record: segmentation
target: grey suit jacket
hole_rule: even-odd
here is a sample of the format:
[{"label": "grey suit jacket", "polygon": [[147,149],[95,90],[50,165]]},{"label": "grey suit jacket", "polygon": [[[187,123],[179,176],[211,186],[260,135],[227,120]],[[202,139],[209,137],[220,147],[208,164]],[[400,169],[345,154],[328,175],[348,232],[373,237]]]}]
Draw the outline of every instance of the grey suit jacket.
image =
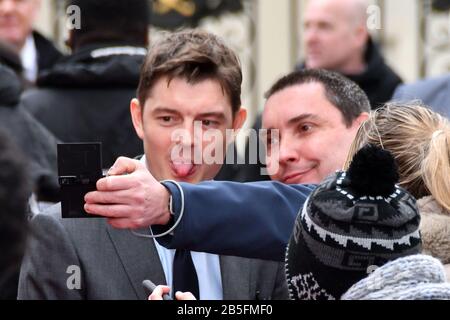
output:
[{"label": "grey suit jacket", "polygon": [[[156,248],[152,239],[137,237],[128,230],[120,230],[110,227],[104,219],[61,219],[60,204],[52,207],[45,213],[39,214],[33,218],[31,223],[32,235],[22,264],[20,276],[18,299],[118,299],[122,300],[147,298],[141,284],[144,279],[149,279],[156,284],[167,284]],[[288,295],[283,265],[272,261],[265,261],[225,256],[220,256],[220,262],[224,299],[250,300],[255,299],[286,299]],[[76,275],[82,275],[77,283]],[[146,230],[139,230],[142,234]]]},{"label": "grey suit jacket", "polygon": [[391,101],[398,101],[403,102],[418,99],[435,111],[449,118],[450,118],[450,75],[447,75],[439,77],[426,79],[411,84],[401,85],[397,88]]}]

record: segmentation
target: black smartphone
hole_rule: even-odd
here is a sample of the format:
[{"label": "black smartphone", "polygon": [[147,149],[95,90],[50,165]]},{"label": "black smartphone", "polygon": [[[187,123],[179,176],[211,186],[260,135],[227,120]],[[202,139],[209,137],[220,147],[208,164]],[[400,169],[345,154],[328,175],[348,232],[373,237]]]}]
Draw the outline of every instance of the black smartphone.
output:
[{"label": "black smartphone", "polygon": [[96,218],[97,216],[87,214],[84,209],[84,197],[86,193],[96,190],[96,182],[103,177],[102,168],[102,162],[101,143],[97,142],[93,143],[63,143],[57,145],[58,168],[59,182],[61,189],[61,196],[62,218]]},{"label": "black smartphone", "polygon": [[[148,298],[152,293],[155,290],[156,286],[154,283],[149,280],[144,280],[142,283],[144,289],[147,296]],[[163,296],[163,300],[173,300],[168,294],[164,294]]]}]

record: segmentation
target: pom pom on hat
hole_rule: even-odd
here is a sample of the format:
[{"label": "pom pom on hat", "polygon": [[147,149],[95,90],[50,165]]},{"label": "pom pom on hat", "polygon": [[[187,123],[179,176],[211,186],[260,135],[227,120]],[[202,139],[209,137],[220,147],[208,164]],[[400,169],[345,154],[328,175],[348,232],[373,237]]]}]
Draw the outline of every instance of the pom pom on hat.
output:
[{"label": "pom pom on hat", "polygon": [[382,149],[374,145],[369,144],[365,146],[356,153],[347,172],[347,176],[350,180],[350,184],[357,194],[371,196],[381,196],[386,197],[393,193],[395,189],[395,183],[397,183],[399,178],[398,169],[396,162],[390,152]]}]

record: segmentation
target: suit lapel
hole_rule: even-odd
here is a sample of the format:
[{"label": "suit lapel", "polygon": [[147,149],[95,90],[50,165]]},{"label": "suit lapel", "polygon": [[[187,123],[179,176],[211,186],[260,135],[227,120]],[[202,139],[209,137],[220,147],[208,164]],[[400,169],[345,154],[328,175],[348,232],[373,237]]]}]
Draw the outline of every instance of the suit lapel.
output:
[{"label": "suit lapel", "polygon": [[246,300],[250,299],[250,269],[250,260],[248,259],[241,258],[229,256],[220,256],[220,263],[222,280],[223,294],[223,300]]},{"label": "suit lapel", "polygon": [[[166,281],[163,269],[153,239],[139,237],[132,234],[130,230],[119,230],[107,225],[107,231],[114,246],[131,283],[138,299],[148,299],[142,286],[142,281],[148,279],[157,284],[166,284]],[[148,229],[135,230],[138,233],[145,234],[149,234]]]}]

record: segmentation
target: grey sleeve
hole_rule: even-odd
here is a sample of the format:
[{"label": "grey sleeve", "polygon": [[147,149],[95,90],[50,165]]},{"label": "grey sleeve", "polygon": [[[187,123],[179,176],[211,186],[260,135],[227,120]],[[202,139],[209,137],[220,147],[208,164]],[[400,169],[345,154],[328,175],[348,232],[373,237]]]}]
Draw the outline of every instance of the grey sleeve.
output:
[{"label": "grey sleeve", "polygon": [[402,84],[398,86],[397,87],[391,99],[391,101],[398,101],[404,99],[405,99],[405,86],[406,85]]},{"label": "grey sleeve", "polygon": [[53,300],[60,299],[64,300],[75,299],[83,299],[83,280],[81,277],[81,266],[77,254],[68,234],[59,220],[44,214],[38,214],[31,220],[31,233],[28,242],[28,244],[21,268],[18,291],[18,300],[39,300],[46,299]]}]

